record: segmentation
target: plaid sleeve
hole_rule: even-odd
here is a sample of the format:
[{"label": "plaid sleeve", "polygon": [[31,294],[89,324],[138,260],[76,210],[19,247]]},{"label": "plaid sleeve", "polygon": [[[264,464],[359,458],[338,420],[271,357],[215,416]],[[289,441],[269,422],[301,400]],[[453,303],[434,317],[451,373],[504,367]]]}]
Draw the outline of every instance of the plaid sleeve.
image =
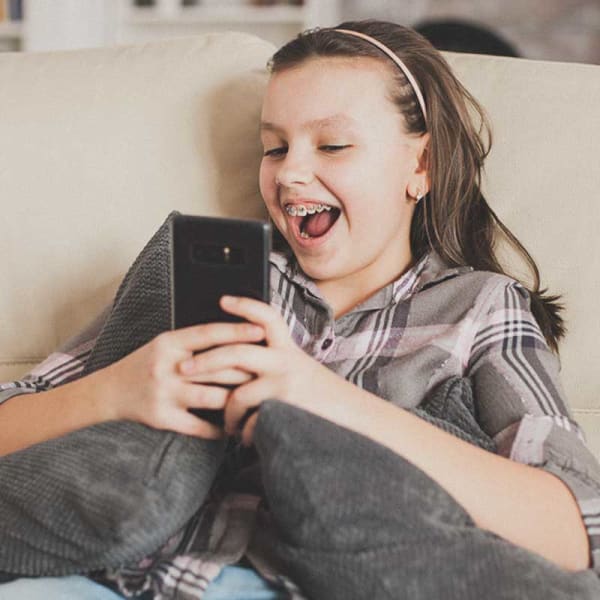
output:
[{"label": "plaid sleeve", "polygon": [[81,373],[90,354],[99,333],[111,308],[107,307],[80,333],[69,340],[26,374],[19,380],[4,383],[0,383],[0,404],[12,397],[23,394],[44,391],[77,378]]},{"label": "plaid sleeve", "polygon": [[549,348],[536,320],[531,312],[529,292],[516,281],[498,275],[483,290],[467,373],[473,380],[478,419],[483,429],[496,440],[499,453],[515,461],[541,468],[556,475],[568,486],[577,502],[589,538],[592,568],[600,577],[600,464],[587,446],[584,432],[571,415],[561,384],[559,374],[560,366],[558,358]]}]

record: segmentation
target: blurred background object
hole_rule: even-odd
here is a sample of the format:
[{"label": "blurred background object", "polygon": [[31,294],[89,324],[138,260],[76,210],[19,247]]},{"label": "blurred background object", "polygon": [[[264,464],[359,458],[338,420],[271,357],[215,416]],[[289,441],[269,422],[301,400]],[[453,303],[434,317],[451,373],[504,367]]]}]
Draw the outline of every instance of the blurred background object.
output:
[{"label": "blurred background object", "polygon": [[439,20],[429,20],[414,24],[414,28],[431,42],[438,50],[516,57],[521,56],[514,45],[508,42],[490,29],[479,24],[457,19],[441,19]]},{"label": "blurred background object", "polygon": [[517,49],[521,56],[532,59],[600,64],[600,0],[401,0],[372,0],[368,3],[360,0],[343,0],[343,18],[361,19],[372,18],[390,20],[405,24],[418,25],[427,22],[453,20],[479,25],[493,32],[509,45]]},{"label": "blurred background object", "polygon": [[600,0],[443,0],[282,0],[0,0],[0,50],[24,50],[29,51],[76,48],[143,42],[162,38],[192,35],[209,31],[238,30],[256,34],[279,46],[305,28],[334,25],[344,20],[383,19],[414,26],[440,48],[457,51],[518,56],[534,59],[600,64]]}]

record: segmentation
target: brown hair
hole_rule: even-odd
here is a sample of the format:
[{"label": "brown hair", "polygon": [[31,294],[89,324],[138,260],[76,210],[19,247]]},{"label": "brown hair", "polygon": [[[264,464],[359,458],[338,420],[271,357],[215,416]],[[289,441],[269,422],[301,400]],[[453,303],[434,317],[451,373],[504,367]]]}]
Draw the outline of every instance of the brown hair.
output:
[{"label": "brown hair", "polygon": [[[533,283],[530,289],[531,309],[550,347],[558,353],[558,341],[565,333],[560,296],[547,294],[547,289],[540,289],[540,277],[536,263],[526,249],[491,209],[480,190],[482,168],[492,144],[490,124],[482,107],[457,79],[443,56],[426,39],[411,28],[388,22],[367,20],[341,23],[338,28],[358,31],[377,39],[398,55],[418,82],[426,103],[427,119],[426,123],[413,89],[401,70],[374,45],[355,36],[338,32],[332,28],[314,29],[303,32],[276,52],[268,63],[271,73],[281,72],[316,57],[370,57],[390,65],[392,99],[404,117],[407,134],[422,135],[429,131],[431,137],[427,150],[427,162],[430,186],[429,194],[416,205],[411,226],[410,240],[412,253],[416,259],[433,248],[449,266],[469,265],[474,268],[507,275],[494,250],[500,238],[508,242],[528,267]],[[480,125],[476,128],[471,117],[476,116]]]}]

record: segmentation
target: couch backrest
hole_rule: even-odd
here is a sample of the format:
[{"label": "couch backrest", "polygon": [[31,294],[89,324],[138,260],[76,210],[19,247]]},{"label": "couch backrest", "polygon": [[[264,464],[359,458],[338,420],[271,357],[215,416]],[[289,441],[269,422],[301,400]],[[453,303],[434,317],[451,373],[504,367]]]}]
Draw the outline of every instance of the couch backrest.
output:
[{"label": "couch backrest", "polygon": [[[245,34],[215,34],[136,46],[69,52],[0,55],[0,192],[3,220],[0,238],[0,282],[0,382],[21,374],[77,330],[110,299],[127,266],[171,209],[194,213],[254,216],[263,214],[256,180],[260,155],[257,126],[266,75],[264,65],[274,49],[269,43]],[[597,149],[600,130],[600,67],[459,54],[446,54],[457,74],[489,111],[495,135],[484,187],[489,203],[529,249],[539,265],[544,286],[565,296],[569,334],[561,349],[563,381],[576,417],[587,431],[590,445],[600,457],[600,379],[595,368],[599,358],[600,319],[594,311],[600,291],[600,242],[596,234],[600,180]]]},{"label": "couch backrest", "polygon": [[266,76],[265,65],[273,50],[271,44],[245,34],[216,34],[137,46],[61,52],[0,55],[0,189],[3,223],[0,239],[0,279],[4,284],[0,299],[0,381],[22,372],[79,329],[111,298],[118,282],[139,250],[172,209],[193,213],[259,216],[263,212],[256,178],[261,154],[258,133],[260,107]]}]

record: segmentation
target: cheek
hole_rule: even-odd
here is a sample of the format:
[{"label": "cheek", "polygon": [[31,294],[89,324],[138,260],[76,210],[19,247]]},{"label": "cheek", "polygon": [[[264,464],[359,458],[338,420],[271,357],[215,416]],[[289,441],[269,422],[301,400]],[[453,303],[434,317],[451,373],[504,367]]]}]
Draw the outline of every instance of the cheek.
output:
[{"label": "cheek", "polygon": [[262,161],[259,172],[259,188],[265,206],[269,215],[277,228],[280,232],[284,226],[284,217],[281,210],[280,210],[277,185],[275,183],[275,171],[272,166]]},{"label": "cheek", "polygon": [[370,170],[354,171],[352,179],[348,178],[347,184],[341,192],[348,199],[347,208],[349,213],[348,217],[353,228],[357,230],[368,232],[367,239],[372,237],[371,232],[379,226],[384,228],[388,224],[395,227],[406,219],[407,208],[406,201],[406,192],[407,176],[401,164],[396,161],[390,161],[389,165],[384,160],[378,163],[372,164]]},{"label": "cheek", "polygon": [[260,165],[259,174],[259,188],[262,196],[267,206],[273,202],[276,195],[276,188],[273,170],[264,160]]}]

